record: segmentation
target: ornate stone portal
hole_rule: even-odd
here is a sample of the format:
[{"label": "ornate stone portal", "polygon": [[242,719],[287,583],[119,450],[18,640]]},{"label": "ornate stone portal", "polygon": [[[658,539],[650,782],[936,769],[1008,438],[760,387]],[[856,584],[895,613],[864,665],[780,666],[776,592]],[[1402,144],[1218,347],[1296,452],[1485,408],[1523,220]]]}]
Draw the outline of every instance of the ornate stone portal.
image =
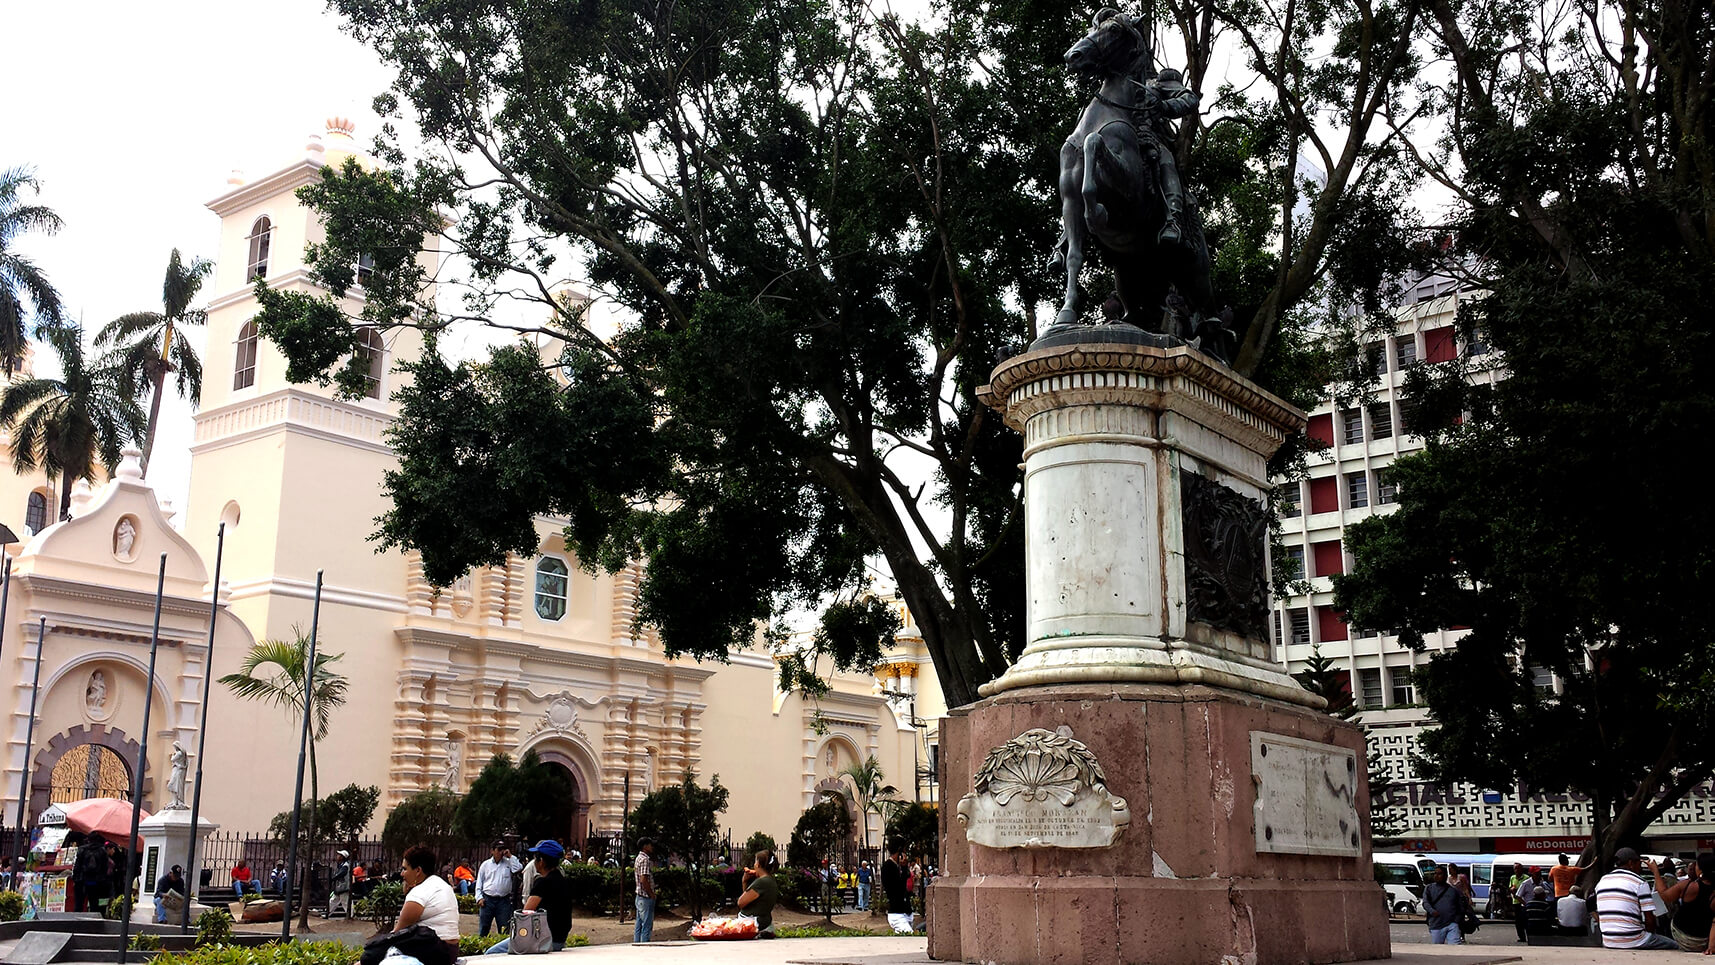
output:
[{"label": "ornate stone portal", "polygon": [[1177,340],[1115,325],[1081,330],[1082,342],[1056,337],[998,366],[980,395],[1025,436],[1026,648],[1007,674],[983,688],[986,700],[953,711],[941,725],[943,800],[958,801],[957,818],[945,820],[943,875],[929,888],[929,951],[936,959],[1003,963],[1335,962],[1387,957],[1389,938],[1384,900],[1369,866],[1362,733],[1319,711],[1322,703],[1273,663],[1266,633],[1266,462],[1303,414]]}]

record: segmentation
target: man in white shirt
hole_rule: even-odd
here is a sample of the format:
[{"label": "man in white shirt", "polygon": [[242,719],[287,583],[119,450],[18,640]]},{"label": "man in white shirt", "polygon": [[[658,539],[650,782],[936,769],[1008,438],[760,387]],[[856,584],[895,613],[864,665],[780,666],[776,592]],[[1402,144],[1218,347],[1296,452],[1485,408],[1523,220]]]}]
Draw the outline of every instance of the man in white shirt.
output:
[{"label": "man in white shirt", "polygon": [[478,901],[480,935],[487,936],[491,923],[497,926],[499,933],[506,934],[510,926],[513,892],[513,874],[521,869],[521,865],[510,857],[508,847],[504,841],[496,841],[491,851],[491,858],[480,864],[476,877],[476,893]]},{"label": "man in white shirt", "polygon": [[1596,916],[1604,947],[1616,949],[1645,950],[1678,950],[1678,944],[1671,938],[1655,933],[1654,890],[1640,875],[1641,859],[1637,851],[1628,847],[1615,852],[1615,869],[1602,877],[1596,887]]},{"label": "man in white shirt", "polygon": [[1570,887],[1569,894],[1558,901],[1555,906],[1558,924],[1563,932],[1582,935],[1586,933],[1587,906],[1581,886],[1575,884]]}]

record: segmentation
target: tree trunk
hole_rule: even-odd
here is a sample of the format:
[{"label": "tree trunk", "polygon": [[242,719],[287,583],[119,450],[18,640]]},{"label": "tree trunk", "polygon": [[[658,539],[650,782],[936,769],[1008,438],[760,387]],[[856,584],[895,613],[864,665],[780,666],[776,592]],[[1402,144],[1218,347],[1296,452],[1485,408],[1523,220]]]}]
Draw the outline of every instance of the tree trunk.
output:
[{"label": "tree trunk", "polygon": [[167,369],[164,363],[157,367],[152,379],[152,397],[141,457],[141,470],[145,477],[149,466],[157,430]]}]

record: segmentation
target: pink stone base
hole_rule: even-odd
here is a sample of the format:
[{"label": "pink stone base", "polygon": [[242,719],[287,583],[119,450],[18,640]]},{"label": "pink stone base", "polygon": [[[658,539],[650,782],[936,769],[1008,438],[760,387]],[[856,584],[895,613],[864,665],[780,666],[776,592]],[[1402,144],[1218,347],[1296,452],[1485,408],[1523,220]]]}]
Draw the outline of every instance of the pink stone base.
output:
[{"label": "pink stone base", "polygon": [[[1352,747],[1363,760],[1364,742],[1359,728],[1324,714],[1257,697],[1198,686],[1118,685],[1098,690],[1083,686],[1043,687],[1008,692],[954,712],[941,724],[943,875],[929,887],[929,953],[934,959],[1014,965],[1220,962],[1230,956],[1240,963],[1339,962],[1389,957],[1390,941],[1384,894],[1374,881],[1367,838],[1359,858],[1256,853],[1249,734],[1255,730]],[[969,844],[953,815],[959,798],[970,791],[972,775],[989,749],[1031,727],[1057,728],[1064,724],[1091,749],[1106,772],[1108,790],[1128,800],[1132,824],[1112,849],[995,849]],[[1359,782],[1360,813],[1368,813],[1367,789]]]}]

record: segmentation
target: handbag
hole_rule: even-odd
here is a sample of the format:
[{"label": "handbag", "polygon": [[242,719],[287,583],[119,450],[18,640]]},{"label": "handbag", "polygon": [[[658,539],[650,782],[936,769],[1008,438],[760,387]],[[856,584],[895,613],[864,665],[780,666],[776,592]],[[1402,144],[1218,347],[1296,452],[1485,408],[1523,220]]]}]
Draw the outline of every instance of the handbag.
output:
[{"label": "handbag", "polygon": [[373,937],[365,943],[360,962],[364,965],[379,965],[390,949],[397,948],[403,954],[416,958],[425,965],[453,965],[453,957],[446,943],[428,926],[417,924],[404,929]]},{"label": "handbag", "polygon": [[552,941],[551,934],[544,911],[521,911],[513,913],[509,948],[510,954],[542,954],[552,950]]}]

